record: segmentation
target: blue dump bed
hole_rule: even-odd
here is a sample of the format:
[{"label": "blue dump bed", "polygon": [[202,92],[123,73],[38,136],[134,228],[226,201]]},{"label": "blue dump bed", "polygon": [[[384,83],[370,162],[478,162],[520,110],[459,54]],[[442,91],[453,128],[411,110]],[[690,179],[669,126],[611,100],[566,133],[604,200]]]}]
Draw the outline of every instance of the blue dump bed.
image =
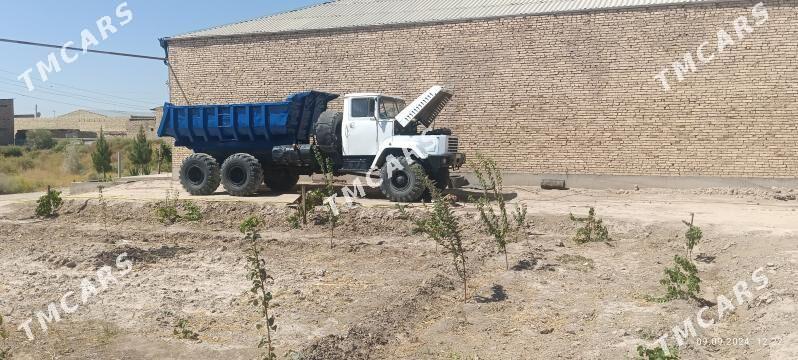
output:
[{"label": "blue dump bed", "polygon": [[159,137],[173,137],[176,145],[190,148],[196,152],[209,153],[227,153],[260,151],[270,152],[273,147],[282,145],[305,144],[309,143],[312,130],[321,113],[327,110],[327,104],[339,95],[314,91],[293,94],[283,102],[240,104],[177,106],[169,103],[165,104],[163,117],[158,132]]}]

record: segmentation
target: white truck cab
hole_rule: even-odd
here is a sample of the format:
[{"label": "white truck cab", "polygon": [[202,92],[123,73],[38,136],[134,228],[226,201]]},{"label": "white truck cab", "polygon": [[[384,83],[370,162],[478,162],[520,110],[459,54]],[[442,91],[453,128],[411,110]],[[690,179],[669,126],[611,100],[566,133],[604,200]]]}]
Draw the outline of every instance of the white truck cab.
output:
[{"label": "white truck cab", "polygon": [[405,202],[417,201],[422,195],[423,189],[415,175],[420,170],[427,174],[439,188],[445,188],[449,182],[449,169],[462,167],[466,157],[458,152],[459,140],[447,129],[433,129],[434,120],[452,97],[453,93],[441,86],[434,86],[409,105],[402,98],[376,93],[353,93],[344,96],[343,113],[326,112],[320,116],[316,129],[316,137],[322,149],[336,161],[339,173],[368,174],[380,171],[383,192],[391,200]]}]

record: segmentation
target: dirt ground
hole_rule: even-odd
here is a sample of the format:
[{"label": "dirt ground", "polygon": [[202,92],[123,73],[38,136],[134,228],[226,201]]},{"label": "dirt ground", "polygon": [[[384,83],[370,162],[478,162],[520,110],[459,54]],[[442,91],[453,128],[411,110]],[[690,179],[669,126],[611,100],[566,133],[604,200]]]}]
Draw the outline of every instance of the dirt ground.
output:
[{"label": "dirt ground", "polygon": [[[413,231],[414,227],[394,206],[372,195],[344,213],[330,250],[329,232],[319,216],[301,229],[291,229],[286,218],[295,211],[288,206],[297,195],[264,195],[240,200],[221,195],[193,199],[202,210],[203,220],[165,226],[156,221],[155,204],[173,184],[165,179],[118,186],[105,190],[106,206],[101,206],[95,193],[68,196],[58,218],[43,220],[32,217],[36,195],[0,196],[0,309],[9,337],[0,347],[12,349],[12,359],[253,359],[258,353],[257,311],[249,302],[244,242],[237,225],[252,214],[266,221],[262,231],[265,263],[274,280],[271,285],[278,328],[274,338],[280,358],[303,359],[634,359],[636,345],[653,346],[659,337],[668,333],[668,344],[676,346],[672,329],[695,317],[702,305],[694,301],[651,302],[645,298],[665,293],[659,281],[675,255],[684,253],[685,221],[693,212],[705,238],[696,250],[702,298],[712,303],[702,318],[715,320],[715,325],[698,331],[680,350],[681,359],[798,359],[798,202],[773,199],[789,189],[613,190],[544,191],[531,188],[506,188],[511,204],[522,202],[530,208],[523,233],[508,248],[511,269],[505,269],[504,258],[480,226],[475,206],[461,202],[456,209],[468,247],[469,297],[464,303],[461,283],[453,271],[449,256],[441,253],[433,241]],[[584,215],[591,205],[604,220],[613,241],[578,245],[572,240],[577,228],[568,214]],[[46,322],[45,333],[35,313],[46,313],[51,302],[60,312],[60,321]],[[738,306],[733,287],[742,280],[748,284],[752,297]],[[177,321],[184,320],[199,339],[182,339],[174,334]],[[732,299],[735,310],[719,319],[718,295]],[[114,278],[103,291],[95,273],[108,265]],[[769,284],[759,289],[751,275],[759,268]],[[34,341],[17,328],[29,319]],[[419,203],[407,210],[418,217],[428,209]],[[126,252],[130,267],[117,265],[117,256]],[[87,292],[81,280],[89,279],[98,293]],[[62,298],[71,312],[62,311]]]}]

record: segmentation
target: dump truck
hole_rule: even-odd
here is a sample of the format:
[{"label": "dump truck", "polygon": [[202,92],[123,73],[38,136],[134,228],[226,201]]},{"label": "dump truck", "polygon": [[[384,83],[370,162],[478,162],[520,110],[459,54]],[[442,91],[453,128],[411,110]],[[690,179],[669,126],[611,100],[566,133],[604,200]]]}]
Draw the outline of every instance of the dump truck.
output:
[{"label": "dump truck", "polygon": [[312,175],[325,171],[316,159],[318,151],[332,162],[334,175],[350,175],[378,177],[381,191],[390,200],[396,202],[413,202],[423,198],[426,188],[420,174],[429,177],[437,188],[444,189],[450,184],[450,170],[459,168],[465,163],[465,155],[458,152],[459,140],[449,129],[434,129],[435,120],[454,94],[443,86],[433,86],[409,105],[399,97],[375,93],[354,93],[343,96],[343,112],[329,111],[328,106],[340,95],[317,91],[307,91],[291,95],[281,102],[238,104],[177,106],[167,102],[158,132],[158,136],[174,138],[176,146],[189,148],[194,153],[183,160],[178,178],[186,191],[193,195],[211,195],[221,185],[232,196],[250,196],[256,193],[262,183],[276,193],[290,192],[296,185],[300,175]]}]

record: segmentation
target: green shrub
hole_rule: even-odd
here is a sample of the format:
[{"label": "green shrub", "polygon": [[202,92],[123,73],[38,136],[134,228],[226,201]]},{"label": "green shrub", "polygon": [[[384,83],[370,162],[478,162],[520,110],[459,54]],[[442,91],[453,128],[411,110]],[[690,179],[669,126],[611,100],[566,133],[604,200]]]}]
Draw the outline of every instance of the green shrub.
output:
[{"label": "green shrub", "polygon": [[183,217],[185,220],[193,222],[202,220],[202,214],[200,208],[193,202],[189,200],[183,201],[183,206],[186,212],[186,213]]},{"label": "green shrub", "polygon": [[[514,226],[511,226],[503,191],[503,180],[501,171],[497,167],[495,161],[478,154],[476,163],[472,164],[472,168],[483,190],[483,196],[478,199],[476,203],[483,223],[487,230],[488,234],[492,235],[499,249],[504,255],[506,267],[509,271],[509,263],[507,253],[507,244],[515,239],[524,225],[527,212],[526,205],[518,203],[512,217]],[[494,208],[494,202],[498,208],[498,215]]]},{"label": "green shrub", "polygon": [[58,210],[61,206],[63,202],[61,196],[61,192],[53,190],[48,187],[47,193],[38,199],[35,214],[40,217],[52,217],[56,215]]},{"label": "green shrub", "polygon": [[595,210],[592,206],[589,210],[588,218],[580,218],[576,217],[572,214],[569,215],[572,221],[585,224],[577,230],[577,233],[574,239],[578,244],[583,244],[591,242],[609,242],[610,240],[606,226],[603,225],[603,220],[597,217]]},{"label": "green shrub", "polygon": [[179,221],[180,217],[177,207],[178,206],[179,196],[176,191],[168,190],[164,200],[156,204],[156,216],[162,224],[168,225],[173,224]]},{"label": "green shrub", "polygon": [[[0,347],[0,360],[4,360],[10,358],[11,354],[11,350],[8,348],[1,346]],[[8,336],[5,328],[4,321],[4,320],[1,314],[0,317],[0,340],[5,340]]]},{"label": "green shrub", "polygon": [[426,175],[418,172],[417,176],[424,182],[425,186],[430,193],[432,197],[433,206],[431,211],[424,217],[416,222],[419,230],[428,236],[444,249],[444,253],[451,256],[453,265],[456,275],[460,278],[463,283],[463,289],[464,301],[467,301],[467,282],[468,278],[466,250],[463,242],[461,228],[458,218],[454,214],[450,202],[444,198],[438,189]]},{"label": "green shrub", "polygon": [[687,253],[688,259],[693,259],[692,254],[694,247],[701,241],[703,237],[703,233],[700,227],[694,226],[694,214],[692,214],[690,222],[684,221],[682,222],[689,228],[685,234]]},{"label": "green shrub", "polygon": [[53,148],[56,144],[51,131],[44,129],[35,129],[27,132],[27,143],[31,148],[39,150],[44,150]]},{"label": "green shrub", "polygon": [[23,148],[18,146],[3,146],[1,147],[0,148],[0,155],[4,156],[5,157],[19,157],[23,156]]},{"label": "green shrub", "polygon": [[665,286],[667,292],[665,296],[660,298],[648,297],[649,300],[659,302],[666,302],[677,299],[697,299],[700,291],[700,285],[701,281],[697,274],[697,269],[693,262],[686,258],[678,255],[674,257],[674,267],[665,269],[665,277],[659,282]]},{"label": "green shrub", "polygon": [[66,172],[70,174],[77,175],[83,173],[84,167],[81,161],[82,159],[82,153],[83,145],[76,143],[71,143],[66,146],[64,150],[64,154],[63,167]]},{"label": "green shrub", "polygon": [[173,330],[173,335],[179,339],[194,340],[199,340],[199,334],[189,328],[188,321],[184,319],[178,319]]},{"label": "green shrub", "polygon": [[638,360],[679,360],[677,349],[669,348],[670,355],[666,354],[666,353],[662,347],[657,347],[653,349],[649,349],[643,345],[637,346]]},{"label": "green shrub", "polygon": [[261,222],[257,217],[250,217],[240,225],[239,230],[245,234],[245,240],[249,242],[250,246],[247,252],[248,272],[247,278],[252,284],[250,291],[252,297],[251,304],[258,309],[265,322],[257,322],[256,327],[259,331],[266,330],[265,335],[261,337],[257,347],[266,350],[261,359],[273,360],[277,359],[272,341],[272,332],[277,330],[276,320],[274,316],[270,314],[270,305],[273,298],[271,292],[267,291],[267,283],[274,278],[266,272],[265,265],[265,261],[261,259],[261,250],[258,243],[261,239],[259,229]]}]

